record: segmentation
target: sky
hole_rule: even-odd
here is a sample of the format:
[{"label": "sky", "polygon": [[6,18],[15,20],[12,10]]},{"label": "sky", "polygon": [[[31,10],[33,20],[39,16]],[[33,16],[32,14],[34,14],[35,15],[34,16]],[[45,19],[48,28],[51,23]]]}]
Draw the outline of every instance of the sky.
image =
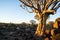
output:
[{"label": "sky", "polygon": [[[34,19],[35,14],[34,13],[30,13],[26,11],[20,7],[20,3],[19,0],[0,0],[0,22],[11,23],[20,23],[24,22],[29,23],[30,20],[34,20],[36,21],[38,20]],[[50,15],[50,19],[49,17],[48,21],[55,21],[56,18],[60,17],[60,8],[56,11],[58,12],[54,15]]]}]

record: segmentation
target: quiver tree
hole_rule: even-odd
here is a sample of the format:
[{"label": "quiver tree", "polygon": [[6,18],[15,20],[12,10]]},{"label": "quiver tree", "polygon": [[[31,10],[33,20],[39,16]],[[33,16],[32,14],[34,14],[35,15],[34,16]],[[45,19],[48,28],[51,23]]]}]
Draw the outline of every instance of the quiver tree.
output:
[{"label": "quiver tree", "polygon": [[35,34],[39,36],[43,35],[45,24],[46,26],[46,21],[48,18],[50,14],[55,14],[57,10],[60,6],[60,0],[18,0],[23,3],[20,5],[22,8],[27,10],[28,12],[33,13],[34,12],[36,14],[35,17],[38,21],[39,22],[38,25],[37,29],[35,33]]}]

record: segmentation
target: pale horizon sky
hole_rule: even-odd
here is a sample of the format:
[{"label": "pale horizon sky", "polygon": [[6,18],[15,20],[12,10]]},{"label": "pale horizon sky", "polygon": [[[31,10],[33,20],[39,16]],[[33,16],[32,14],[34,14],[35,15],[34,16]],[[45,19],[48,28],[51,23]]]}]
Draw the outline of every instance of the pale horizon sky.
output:
[{"label": "pale horizon sky", "polygon": [[[29,13],[20,7],[20,3],[19,0],[0,0],[0,22],[11,23],[9,22],[14,23],[19,23],[24,22],[29,23],[30,20],[35,20],[36,21],[38,20],[34,19],[35,14],[31,13]],[[60,8],[56,11],[58,12],[54,15],[51,15],[49,19],[47,20],[49,21],[53,21],[57,18],[60,17]]]}]

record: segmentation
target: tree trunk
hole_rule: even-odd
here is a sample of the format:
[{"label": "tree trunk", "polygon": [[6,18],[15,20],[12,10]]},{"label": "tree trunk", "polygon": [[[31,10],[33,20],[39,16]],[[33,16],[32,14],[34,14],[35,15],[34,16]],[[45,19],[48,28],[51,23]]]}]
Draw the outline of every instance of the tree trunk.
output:
[{"label": "tree trunk", "polygon": [[34,33],[38,36],[41,36],[43,34],[41,32],[43,23],[42,20],[44,18],[39,18],[38,22],[38,26],[36,32]]},{"label": "tree trunk", "polygon": [[45,14],[43,15],[42,16],[39,20],[38,26],[36,32],[34,33],[38,36],[42,36],[44,32],[44,28],[46,24],[46,21]]}]

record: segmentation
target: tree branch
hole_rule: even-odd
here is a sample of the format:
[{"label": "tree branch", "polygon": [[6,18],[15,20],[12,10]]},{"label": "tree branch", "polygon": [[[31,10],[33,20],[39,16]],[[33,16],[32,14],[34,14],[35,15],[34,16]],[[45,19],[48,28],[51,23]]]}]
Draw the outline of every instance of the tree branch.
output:
[{"label": "tree branch", "polygon": [[39,12],[40,14],[41,12],[41,10],[38,0],[36,0],[37,8]]},{"label": "tree branch", "polygon": [[23,0],[18,0],[21,2],[25,5],[31,8],[34,8],[35,10],[39,10],[38,9],[34,7],[34,6],[30,4],[30,5],[24,2],[26,1]]},{"label": "tree branch", "polygon": [[53,4],[51,8],[52,10],[54,8],[59,1],[55,1],[54,3],[53,1]]},{"label": "tree branch", "polygon": [[57,11],[57,10],[60,6],[60,2],[57,6],[57,8],[56,6],[53,10]]},{"label": "tree branch", "polygon": [[50,5],[50,4],[52,0],[48,0],[48,1],[45,6],[46,11],[47,10],[49,5]]}]

